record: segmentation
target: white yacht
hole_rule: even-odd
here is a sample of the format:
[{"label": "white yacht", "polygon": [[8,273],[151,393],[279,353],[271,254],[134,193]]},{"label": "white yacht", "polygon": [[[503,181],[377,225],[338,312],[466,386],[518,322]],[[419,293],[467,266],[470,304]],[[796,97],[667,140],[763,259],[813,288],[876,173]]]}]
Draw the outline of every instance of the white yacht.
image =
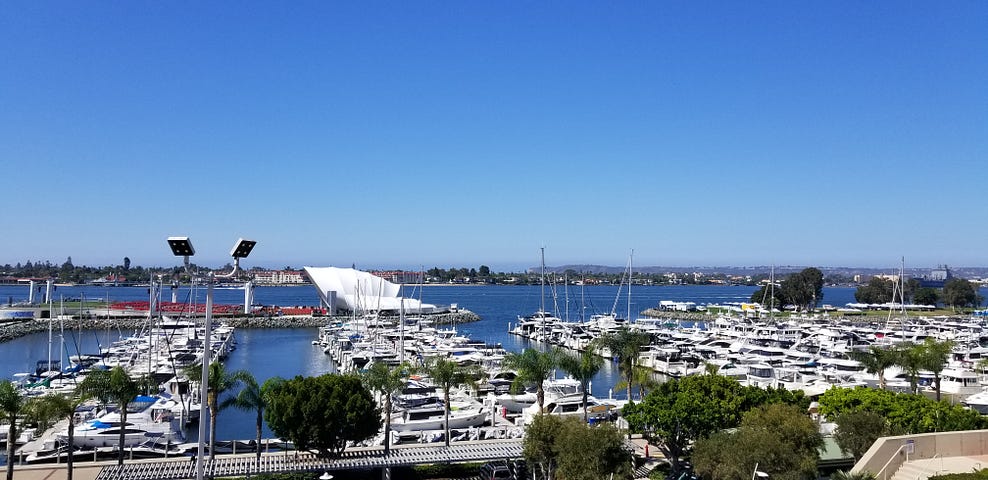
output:
[{"label": "white yacht", "polygon": [[[124,429],[124,447],[135,446],[155,438],[172,443],[180,443],[184,440],[178,420],[173,415],[174,401],[159,397],[139,396],[128,405],[126,424],[121,422],[119,410],[108,411],[75,427],[74,432],[74,444],[80,448],[112,447],[118,444],[120,430]],[[56,435],[57,440],[67,443],[68,434],[66,429]]]}]

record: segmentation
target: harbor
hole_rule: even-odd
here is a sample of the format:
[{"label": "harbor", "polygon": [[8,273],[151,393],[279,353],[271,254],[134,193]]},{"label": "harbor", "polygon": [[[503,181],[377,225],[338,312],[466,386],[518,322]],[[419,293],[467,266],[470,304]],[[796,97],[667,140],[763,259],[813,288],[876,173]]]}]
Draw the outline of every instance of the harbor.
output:
[{"label": "harbor", "polygon": [[[353,322],[353,315],[284,315],[221,318],[220,332],[229,332],[215,352],[221,354],[229,370],[248,369],[261,381],[273,377],[313,376],[337,371],[351,371],[367,366],[366,361],[398,362],[403,351],[411,362],[433,353],[448,357],[475,354],[474,362],[490,372],[498,371],[498,362],[508,353],[531,347],[558,345],[572,350],[584,349],[597,336],[623,326],[650,334],[651,344],[643,350],[638,364],[655,370],[658,379],[703,372],[703,361],[721,362],[722,374],[735,374],[741,383],[756,384],[759,374],[766,378],[764,386],[779,386],[783,372],[801,374],[801,384],[787,383],[787,389],[824,388],[868,383],[862,378],[852,379],[849,367],[843,373],[839,362],[827,362],[818,341],[815,353],[783,360],[788,347],[812,342],[801,340],[808,332],[839,344],[843,334],[856,331],[860,338],[875,337],[875,330],[861,330],[866,322],[851,323],[842,317],[825,315],[788,318],[770,325],[764,319],[731,318],[713,312],[660,312],[658,319],[643,314],[671,297],[677,301],[723,306],[747,301],[751,290],[743,287],[638,287],[626,305],[634,321],[587,307],[592,304],[608,305],[621,289],[596,286],[580,304],[551,302],[560,316],[546,314],[536,318],[524,313],[540,308],[544,301],[538,287],[446,287],[426,290],[425,297],[437,303],[462,305],[458,312],[438,314],[425,323],[420,316],[406,323],[408,347],[394,342],[402,317],[375,317],[379,325]],[[33,330],[4,344],[0,365],[11,370],[2,373],[7,376],[32,368],[34,360],[44,359],[54,341],[56,356],[69,357],[100,349],[137,334],[146,324],[146,318],[35,319],[30,325]],[[468,413],[474,407],[478,420],[452,426],[455,442],[520,439],[525,422],[525,406],[508,408],[504,390],[474,391],[475,403],[457,409]],[[256,450],[249,413],[226,410],[216,426],[225,452]],[[602,412],[616,412],[627,397],[612,387],[618,381],[617,367],[608,361],[590,385],[592,401],[600,401]],[[380,347],[390,334],[391,342],[379,358],[367,357],[364,363],[355,362],[357,348],[342,348],[327,336],[347,323],[356,328],[338,338],[351,338],[354,333],[366,333],[368,345]],[[427,444],[440,439],[438,426],[401,426],[401,416],[395,418],[394,444]],[[187,456],[197,444],[196,432],[185,429],[181,440],[157,454]],[[306,287],[271,289],[280,294],[306,297]],[[564,375],[558,371],[559,399],[575,391],[565,386]],[[849,294],[848,289],[827,289],[828,300]],[[311,298],[300,298],[290,308],[319,304]],[[119,288],[109,293],[140,294],[140,288]],[[265,451],[277,443],[265,427]],[[948,330],[942,321],[929,327],[938,331]],[[892,339],[902,324],[884,332]],[[277,299],[264,298],[264,304],[277,305]],[[760,373],[752,366],[762,365],[770,371]],[[922,333],[911,329],[913,341]],[[974,324],[966,322],[965,331],[974,329]],[[527,330],[521,326],[527,321],[534,327]]]}]

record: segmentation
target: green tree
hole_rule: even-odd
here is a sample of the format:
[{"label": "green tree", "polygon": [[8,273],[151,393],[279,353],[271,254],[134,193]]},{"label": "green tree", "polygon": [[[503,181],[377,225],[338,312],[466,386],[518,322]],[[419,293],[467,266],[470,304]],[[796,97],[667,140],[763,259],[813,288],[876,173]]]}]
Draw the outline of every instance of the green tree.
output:
[{"label": "green tree", "polygon": [[597,338],[595,347],[605,354],[617,360],[620,373],[626,385],[628,401],[632,400],[632,390],[638,358],[642,348],[650,343],[650,336],[640,331],[633,331],[626,327],[622,327],[615,332],[607,333]]},{"label": "green tree", "polygon": [[896,365],[900,366],[907,375],[910,382],[910,391],[914,394],[918,394],[918,387],[919,371],[924,368],[927,362],[925,349],[923,345],[916,344],[909,342],[903,342],[896,350]]},{"label": "green tree", "polygon": [[371,367],[361,372],[360,377],[365,387],[379,396],[383,401],[384,416],[385,456],[390,455],[391,429],[392,397],[402,391],[407,385],[410,366],[403,363],[397,367],[393,368],[382,362],[375,362]]},{"label": "green tree", "polygon": [[345,450],[348,441],[358,442],[373,437],[381,428],[381,411],[374,401],[371,394],[356,376],[328,374],[316,377],[306,377],[298,376],[280,383],[270,389],[268,399],[269,404],[264,416],[275,435],[291,440],[299,450],[314,450],[323,458],[337,456]]},{"label": "green tree", "polygon": [[526,429],[526,434],[523,440],[523,455],[531,467],[534,478],[549,480],[559,477],[568,480],[595,480],[603,478],[627,478],[630,474],[630,456],[624,448],[623,432],[612,425],[590,426],[576,418],[569,418],[550,415],[537,415]]},{"label": "green tree", "polygon": [[868,411],[880,415],[886,419],[889,433],[897,435],[927,433],[937,431],[976,430],[988,427],[988,421],[977,412],[958,405],[951,405],[944,402],[938,402],[920,395],[912,394],[899,394],[886,390],[862,388],[832,388],[819,397],[819,413],[832,419],[848,412]]},{"label": "green tree", "polygon": [[921,362],[922,368],[931,372],[934,374],[934,387],[937,401],[941,400],[941,374],[950,358],[954,344],[951,340],[940,341],[927,337],[921,345],[922,349]]},{"label": "green tree", "polygon": [[444,399],[444,436],[446,447],[450,445],[449,417],[450,411],[450,392],[452,388],[462,385],[473,385],[480,376],[479,370],[474,366],[461,365],[449,359],[438,357],[430,357],[423,368],[427,376],[431,378],[433,383],[443,391]]},{"label": "green tree", "polygon": [[558,464],[559,477],[568,480],[596,480],[610,478],[630,478],[631,455],[624,447],[623,432],[611,423],[604,423],[598,426],[590,426],[572,417],[563,419],[560,434],[557,438]]},{"label": "green tree", "polygon": [[523,441],[523,454],[533,473],[533,478],[548,480],[554,480],[558,463],[559,447],[556,440],[559,436],[562,425],[562,417],[551,415],[537,415],[526,429]]},{"label": "green tree", "polygon": [[979,305],[983,299],[977,294],[977,290],[971,282],[965,279],[957,278],[951,278],[945,282],[943,290],[943,300],[946,305],[950,306],[956,311],[956,307],[966,307],[970,306],[975,307]]},{"label": "green tree", "polygon": [[18,435],[17,428],[18,416],[22,415],[25,404],[25,400],[14,384],[8,380],[0,380],[0,419],[5,420],[8,424],[6,461],[6,480],[13,480],[14,454],[16,443],[15,441]]},{"label": "green tree", "polygon": [[[128,411],[127,407],[141,392],[142,388],[140,383],[132,379],[122,367],[117,366],[109,370],[92,370],[77,387],[77,391],[80,395],[100,399],[102,403],[107,404],[111,402],[119,408],[120,424],[126,424]],[[125,451],[124,446],[126,429],[120,427],[118,443],[118,466],[123,465]]]},{"label": "green tree", "polygon": [[838,470],[831,474],[830,479],[833,480],[877,480],[874,474],[870,472],[866,471],[862,471],[856,472]]},{"label": "green tree", "polygon": [[868,373],[877,374],[879,382],[879,388],[886,388],[885,370],[897,364],[898,356],[897,351],[893,349],[875,345],[870,345],[867,350],[853,350],[848,353],[851,359],[855,360],[862,364]]},{"label": "green tree", "polygon": [[264,411],[268,408],[269,402],[268,400],[269,392],[279,384],[285,380],[280,377],[273,377],[265,381],[263,385],[259,385],[253,375],[246,371],[240,374],[240,379],[243,385],[241,389],[233,400],[232,405],[239,410],[256,412],[256,436],[255,440],[257,445],[255,465],[259,465],[260,461]]},{"label": "green tree", "polygon": [[69,453],[66,458],[67,480],[72,480],[74,469],[74,455],[70,452],[74,452],[74,431],[75,425],[74,418],[75,410],[89,398],[85,396],[74,393],[68,396],[56,394],[50,394],[36,398],[29,402],[28,410],[33,421],[37,422],[39,431],[46,431],[53,422],[64,419],[68,420],[67,425],[67,449]]},{"label": "green tree", "polygon": [[[802,480],[816,475],[816,465],[823,439],[815,422],[797,407],[790,405],[770,404],[756,408],[745,414],[741,425],[735,433],[721,433],[712,441],[702,439],[697,442],[695,454],[693,458],[696,471],[707,477],[712,477],[715,471],[719,474],[716,478],[731,480],[748,480],[755,469],[768,473],[769,478],[783,480]],[[724,471],[724,463],[730,463],[733,467],[728,471]]]},{"label": "green tree", "polygon": [[786,302],[796,306],[801,310],[809,311],[814,309],[823,298],[823,293],[822,289],[824,282],[822,272],[818,269],[813,267],[809,267],[783,280],[781,285],[782,295]]},{"label": "green tree", "polygon": [[921,305],[929,305],[936,306],[939,301],[939,295],[936,289],[927,287],[917,289],[913,297],[915,303]]},{"label": "green tree", "polygon": [[512,390],[517,392],[523,384],[534,384],[536,388],[536,397],[540,413],[544,411],[544,402],[545,398],[544,387],[546,381],[552,376],[554,369],[558,366],[558,362],[561,352],[556,348],[541,352],[535,349],[528,348],[519,353],[507,353],[502,363],[506,369],[515,370],[517,374],[512,384]]},{"label": "green tree", "polygon": [[[242,370],[231,372],[227,371],[222,363],[214,361],[209,364],[207,395],[207,403],[210,420],[209,447],[210,458],[215,458],[216,426],[220,412],[236,403],[236,397],[229,397],[220,402],[220,398],[223,394],[236,388],[248,378],[253,379],[249,372]],[[185,372],[191,381],[202,383],[202,364],[196,364],[187,368]]]},{"label": "green tree", "polygon": [[695,441],[723,429],[735,427],[740,423],[744,400],[740,384],[733,379],[716,375],[699,375],[670,380],[660,385],[638,404],[630,403],[624,407],[622,414],[629,424],[630,431],[642,434],[649,442],[657,447],[670,462],[674,473],[680,471],[682,459],[688,456]]},{"label": "green tree", "polygon": [[640,404],[627,404],[622,412],[632,432],[640,433],[651,443],[657,446],[671,464],[674,472],[681,470],[682,459],[689,456],[696,441],[721,430],[736,427],[740,424],[744,413],[754,408],[767,404],[784,404],[805,412],[810,402],[801,392],[793,392],[785,389],[742,387],[736,380],[718,375],[696,375],[667,381],[651,391]]},{"label": "green tree", "polygon": [[842,452],[852,455],[855,460],[859,459],[872,445],[879,438],[887,433],[885,418],[876,413],[865,411],[851,411],[839,415],[835,420],[837,427],[834,433],[834,437]]},{"label": "green tree", "polygon": [[894,286],[893,282],[880,277],[872,277],[867,285],[860,286],[856,289],[855,296],[855,300],[860,303],[877,304],[887,303],[892,301]]},{"label": "green tree", "polygon": [[589,384],[593,377],[599,372],[603,365],[603,359],[594,353],[593,348],[588,348],[578,355],[564,354],[560,355],[558,361],[559,367],[580,382],[582,393],[582,406],[584,414],[584,422],[588,421],[587,403],[589,392]]}]

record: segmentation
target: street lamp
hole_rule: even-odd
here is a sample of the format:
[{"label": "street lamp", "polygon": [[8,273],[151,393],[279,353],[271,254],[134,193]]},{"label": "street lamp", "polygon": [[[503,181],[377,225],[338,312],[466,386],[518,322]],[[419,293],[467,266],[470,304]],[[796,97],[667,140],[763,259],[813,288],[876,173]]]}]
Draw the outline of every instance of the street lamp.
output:
[{"label": "street lamp", "polygon": [[[211,326],[213,306],[213,295],[215,278],[232,278],[239,270],[239,260],[249,255],[257,242],[240,238],[229,253],[234,259],[234,268],[229,274],[215,275],[210,271],[207,276],[207,292],[204,331],[200,393],[199,438],[197,456],[196,480],[204,480],[204,466],[206,427],[206,423],[203,417],[204,405],[208,408],[208,404],[204,404],[208,397],[208,379],[211,351]],[[168,237],[167,241],[174,255],[184,257],[184,265],[186,272],[191,276],[189,257],[194,255],[195,251],[188,237]]]}]

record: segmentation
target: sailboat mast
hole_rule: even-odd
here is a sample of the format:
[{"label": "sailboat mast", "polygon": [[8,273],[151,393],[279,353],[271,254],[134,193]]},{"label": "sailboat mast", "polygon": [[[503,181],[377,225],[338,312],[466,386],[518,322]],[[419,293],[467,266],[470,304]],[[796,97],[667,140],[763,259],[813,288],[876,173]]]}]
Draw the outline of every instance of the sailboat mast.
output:
[{"label": "sailboat mast", "polygon": [[629,257],[628,272],[628,282],[629,286],[628,290],[627,309],[627,322],[631,323],[631,301],[633,269],[633,258],[634,250],[632,249]]},{"label": "sailboat mast", "polygon": [[[544,296],[545,284],[545,267],[544,252],[545,246],[540,248],[541,253],[540,282],[540,312],[545,312],[545,300]],[[544,314],[543,317],[544,320]]]},{"label": "sailboat mast", "polygon": [[405,322],[404,305],[403,289],[404,283],[399,285],[399,299],[400,303],[399,310],[399,363],[404,363],[404,326]]}]

